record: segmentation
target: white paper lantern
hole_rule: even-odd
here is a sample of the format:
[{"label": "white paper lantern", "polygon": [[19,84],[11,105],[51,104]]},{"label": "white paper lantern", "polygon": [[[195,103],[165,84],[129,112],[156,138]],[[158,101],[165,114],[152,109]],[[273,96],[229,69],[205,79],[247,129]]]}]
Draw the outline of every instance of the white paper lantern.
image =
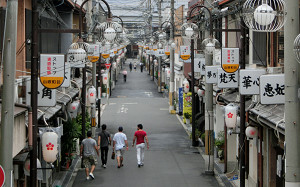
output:
[{"label": "white paper lantern", "polygon": [[228,128],[234,128],[236,127],[237,119],[237,107],[232,104],[227,104],[229,105],[225,106],[225,123]]},{"label": "white paper lantern", "polygon": [[246,129],[246,136],[250,138],[254,138],[257,137],[257,128],[250,126],[249,125]]},{"label": "white paper lantern", "polygon": [[186,93],[190,92],[189,91],[189,87],[190,87],[189,83],[186,79],[183,81],[184,91]]},{"label": "white paper lantern", "polygon": [[108,82],[108,74],[104,74],[103,77],[103,84],[107,84]]},{"label": "white paper lantern", "polygon": [[54,162],[57,158],[58,148],[58,135],[54,132],[45,132],[42,137],[42,143],[43,157],[45,161],[50,163]]},{"label": "white paper lantern", "polygon": [[96,90],[94,86],[91,86],[88,90],[88,99],[91,104],[94,104],[96,101]]},{"label": "white paper lantern", "polygon": [[190,38],[191,38],[191,37],[194,33],[194,31],[191,27],[187,27],[185,30],[185,35]]},{"label": "white paper lantern", "polygon": [[150,61],[154,60],[153,59],[151,55],[150,57]]},{"label": "white paper lantern", "polygon": [[154,61],[155,66],[158,66],[158,63],[156,59]]},{"label": "white paper lantern", "polygon": [[73,101],[69,106],[68,111],[72,113],[76,113],[79,107],[79,103],[80,105],[79,101]]},{"label": "white paper lantern", "polygon": [[201,89],[198,89],[197,93],[199,97],[204,97],[205,93],[205,91]]},{"label": "white paper lantern", "polygon": [[199,87],[198,86],[194,86],[194,93],[198,93]]},{"label": "white paper lantern", "polygon": [[166,68],[165,71],[167,75],[168,79],[169,78],[171,73],[170,68]]}]

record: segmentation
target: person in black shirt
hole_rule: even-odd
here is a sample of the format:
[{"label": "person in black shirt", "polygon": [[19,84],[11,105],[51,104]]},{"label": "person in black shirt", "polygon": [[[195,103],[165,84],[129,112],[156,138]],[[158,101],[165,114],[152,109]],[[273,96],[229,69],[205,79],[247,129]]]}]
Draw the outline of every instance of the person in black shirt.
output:
[{"label": "person in black shirt", "polygon": [[108,152],[108,148],[110,144],[111,146],[111,138],[110,134],[106,131],[106,124],[103,124],[102,127],[102,131],[99,133],[98,138],[98,149],[102,150],[101,151],[101,155],[102,167],[106,168]]}]

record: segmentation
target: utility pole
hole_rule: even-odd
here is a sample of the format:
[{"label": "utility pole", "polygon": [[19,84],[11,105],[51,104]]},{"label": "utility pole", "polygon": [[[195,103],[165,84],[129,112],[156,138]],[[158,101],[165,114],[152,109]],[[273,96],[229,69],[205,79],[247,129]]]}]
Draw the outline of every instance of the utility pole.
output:
[{"label": "utility pole", "polygon": [[37,137],[38,129],[37,110],[38,102],[37,98],[38,86],[38,53],[38,42],[39,44],[38,35],[38,19],[39,15],[37,7],[37,0],[32,0],[32,33],[31,54],[31,95],[32,117],[32,149],[30,152],[30,185],[31,187],[35,187],[37,184]]},{"label": "utility pole", "polygon": [[17,20],[18,0],[8,0],[7,4],[4,35],[3,58],[3,90],[2,99],[1,122],[1,130],[0,153],[0,164],[3,168],[5,173],[5,182],[4,186],[13,186],[13,144],[14,110],[14,102],[15,85],[14,87],[15,81],[16,57],[17,24]]},{"label": "utility pole", "polygon": [[[95,137],[96,127],[96,103],[94,103],[93,105],[92,103],[91,110],[91,117],[92,133],[92,137]],[[97,68],[96,66],[96,62],[92,63],[92,85],[95,87],[93,88],[97,88],[96,73]],[[94,33],[93,36],[93,43],[96,44],[96,37]]]},{"label": "utility pole", "polygon": [[300,65],[296,61],[293,52],[293,44],[295,39],[299,33],[299,1],[285,1],[287,13],[287,19],[284,26],[284,49],[285,71],[285,125],[285,130],[286,152],[286,162],[285,185],[287,187],[300,187],[300,158],[299,147],[300,141],[299,137],[300,127],[300,105],[298,95],[299,91],[300,79]]},{"label": "utility pole", "polygon": [[[172,47],[172,43],[171,45],[170,58],[170,70],[171,68],[170,75],[170,80],[169,97],[169,104],[170,104],[169,108],[169,112],[171,113],[175,113],[174,108],[174,100],[175,96],[174,92],[175,87],[174,80],[174,71],[175,57],[174,59],[175,48]],[[171,0],[171,14],[170,18],[171,26],[170,35],[171,41],[175,43],[174,38],[175,23],[174,22],[174,0]]]},{"label": "utility pole", "polygon": [[[245,95],[241,95],[240,93],[240,135],[239,139],[240,157],[240,187],[245,187],[245,174],[246,170],[245,165],[245,138],[246,140],[245,131],[246,116],[245,113]],[[240,69],[245,69],[246,55],[245,57],[246,38],[246,26],[244,22],[242,16],[241,18],[241,47],[240,51],[241,51]]]},{"label": "utility pole", "polygon": [[[159,92],[163,91],[161,89],[161,69],[162,71],[161,63],[161,56],[159,56],[158,59],[158,92]],[[161,0],[158,0],[158,9],[159,19],[159,23],[158,25],[160,26],[162,22],[161,9]]]}]

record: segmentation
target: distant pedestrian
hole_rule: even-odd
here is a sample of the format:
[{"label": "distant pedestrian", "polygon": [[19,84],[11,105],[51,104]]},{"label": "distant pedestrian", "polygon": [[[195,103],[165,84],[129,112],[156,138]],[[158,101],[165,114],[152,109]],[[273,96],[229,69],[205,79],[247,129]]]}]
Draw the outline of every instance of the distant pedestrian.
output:
[{"label": "distant pedestrian", "polygon": [[147,149],[149,149],[149,141],[147,135],[147,133],[143,130],[143,126],[142,124],[138,124],[137,126],[137,130],[134,135],[132,147],[134,146],[136,140],[137,159],[138,168],[144,165],[144,161],[145,143],[145,139],[147,144]]},{"label": "distant pedestrian", "polygon": [[143,67],[144,65],[141,61],[140,65],[140,69],[142,73],[143,71]]},{"label": "distant pedestrian", "polygon": [[135,63],[134,61],[134,69],[136,72],[137,65],[136,61]]},{"label": "distant pedestrian", "polygon": [[106,131],[107,126],[105,125],[107,124],[103,124],[102,127],[102,131],[99,133],[98,138],[98,149],[102,150],[101,151],[101,155],[102,167],[105,168],[106,168],[108,152],[109,148],[109,145],[111,145],[111,138],[110,134]]},{"label": "distant pedestrian", "polygon": [[[99,151],[97,148],[97,143],[92,137],[91,139],[92,133],[93,132],[89,131],[87,133],[87,138],[82,141],[81,146],[80,152],[80,156],[83,156],[83,163],[85,168],[86,174],[86,178],[88,181],[90,176],[93,180],[95,178],[93,174],[93,172],[97,164],[96,151],[98,156],[99,156]],[[91,165],[91,170],[89,173],[89,168]]]},{"label": "distant pedestrian", "polygon": [[132,71],[132,65],[131,61],[129,65],[130,71],[131,73]]},{"label": "distant pedestrian", "polygon": [[125,145],[128,152],[128,144],[127,137],[123,132],[123,127],[120,126],[118,129],[119,132],[114,135],[113,142],[113,149],[115,149],[117,158],[118,165],[118,169],[119,168],[123,166],[123,157],[125,150]]},{"label": "distant pedestrian", "polygon": [[126,68],[125,70],[124,68],[123,73],[124,82],[126,82],[127,74]]}]

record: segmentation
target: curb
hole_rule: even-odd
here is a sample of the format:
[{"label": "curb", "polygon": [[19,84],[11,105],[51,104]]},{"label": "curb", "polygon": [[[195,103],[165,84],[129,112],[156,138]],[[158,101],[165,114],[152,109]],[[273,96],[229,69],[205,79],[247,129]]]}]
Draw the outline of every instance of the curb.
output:
[{"label": "curb", "polygon": [[[230,181],[228,179],[224,173],[223,174],[221,169],[215,161],[214,164],[214,171],[215,175],[214,175],[220,186],[233,187],[234,187]],[[190,133],[187,126],[185,125],[177,113],[176,116],[179,121],[183,127],[186,132],[189,137],[190,135]],[[196,147],[198,150],[202,158],[205,160],[205,157],[202,155],[205,155],[205,152],[203,147]]]}]

